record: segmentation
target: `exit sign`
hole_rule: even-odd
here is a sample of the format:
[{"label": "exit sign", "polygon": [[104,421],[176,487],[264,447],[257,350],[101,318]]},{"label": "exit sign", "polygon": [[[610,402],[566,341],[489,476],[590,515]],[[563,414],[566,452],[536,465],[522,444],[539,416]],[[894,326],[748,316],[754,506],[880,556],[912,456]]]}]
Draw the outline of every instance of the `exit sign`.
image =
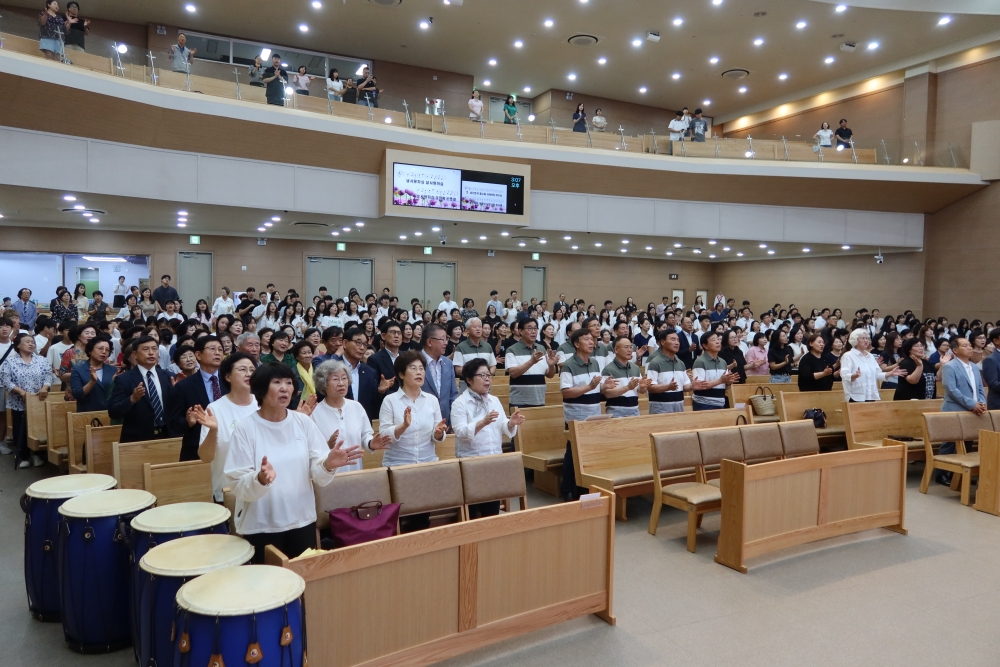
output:
[{"label": "exit sign", "polygon": [[540,253],[534,252],[536,253],[532,253],[531,259],[534,261],[540,260]]},{"label": "exit sign", "polygon": [[336,245],[336,250],[342,252],[346,251],[346,243],[340,242],[339,241]]},{"label": "exit sign", "polygon": [[197,245],[201,244],[201,237],[198,235],[190,235],[189,238],[189,244],[193,245]]},{"label": "exit sign", "polygon": [[432,255],[433,249],[431,246],[425,246],[423,249],[423,254],[428,255]]}]

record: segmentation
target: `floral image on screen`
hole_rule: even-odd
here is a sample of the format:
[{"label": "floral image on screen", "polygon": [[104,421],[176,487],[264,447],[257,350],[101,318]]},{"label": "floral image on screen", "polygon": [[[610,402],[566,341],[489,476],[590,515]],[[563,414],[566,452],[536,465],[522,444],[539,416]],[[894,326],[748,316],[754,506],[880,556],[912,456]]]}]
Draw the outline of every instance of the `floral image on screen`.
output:
[{"label": "floral image on screen", "polygon": [[461,208],[465,210],[498,213],[506,213],[507,205],[507,186],[499,184],[475,182],[462,182],[462,191]]},{"label": "floral image on screen", "polygon": [[460,204],[461,182],[461,172],[458,170],[394,163],[393,204],[399,206],[411,206],[429,208],[458,209]]}]

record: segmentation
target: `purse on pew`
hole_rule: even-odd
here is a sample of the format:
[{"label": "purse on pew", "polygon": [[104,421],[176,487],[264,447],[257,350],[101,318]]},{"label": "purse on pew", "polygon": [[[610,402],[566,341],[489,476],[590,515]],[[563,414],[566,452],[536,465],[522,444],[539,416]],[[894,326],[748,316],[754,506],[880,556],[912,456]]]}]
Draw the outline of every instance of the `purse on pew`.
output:
[{"label": "purse on pew", "polygon": [[741,421],[739,420],[742,420],[742,425],[747,425],[748,423],[747,419],[745,415],[742,414],[736,417],[736,426],[740,426],[741,425]]},{"label": "purse on pew", "polygon": [[[103,427],[104,425],[100,419],[100,418],[95,417],[91,419],[90,426],[95,428],[98,427]],[[87,462],[87,452],[86,447],[83,447],[83,450],[81,454],[81,461],[85,466]]]},{"label": "purse on pew", "polygon": [[400,503],[384,504],[380,501],[370,501],[348,508],[333,509],[329,513],[331,534],[335,548],[355,545],[394,536],[396,532],[400,508]]},{"label": "purse on pew", "polygon": [[773,416],[776,412],[773,393],[769,387],[760,386],[756,388],[754,395],[749,398],[755,415],[760,416]]},{"label": "purse on pew", "polygon": [[824,411],[819,408],[812,408],[804,411],[803,415],[803,419],[812,420],[816,429],[826,428],[826,424],[827,418]]}]

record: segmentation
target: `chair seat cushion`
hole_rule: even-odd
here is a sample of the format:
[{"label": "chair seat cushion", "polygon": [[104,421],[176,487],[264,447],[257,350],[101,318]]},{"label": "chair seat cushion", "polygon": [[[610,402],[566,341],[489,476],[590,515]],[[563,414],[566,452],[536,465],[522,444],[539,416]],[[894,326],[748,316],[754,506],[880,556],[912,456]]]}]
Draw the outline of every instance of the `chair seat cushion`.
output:
[{"label": "chair seat cushion", "polygon": [[719,488],[721,488],[721,479],[719,478],[715,478],[717,479],[712,479],[707,482],[709,486],[710,485]]},{"label": "chair seat cushion", "polygon": [[837,427],[828,427],[820,429],[816,429],[816,433],[818,437],[831,436],[843,436],[846,432],[843,426]]},{"label": "chair seat cushion", "polygon": [[779,423],[781,420],[778,415],[770,415],[764,416],[758,415],[754,415],[753,418],[754,423]]},{"label": "chair seat cushion", "polygon": [[563,462],[565,454],[565,449],[554,449],[550,450],[542,450],[522,455],[543,461],[548,465],[560,464]]},{"label": "chair seat cushion", "polygon": [[675,498],[682,500],[692,505],[698,505],[720,501],[722,497],[720,488],[709,484],[703,484],[695,482],[688,482],[669,485],[663,488],[663,494]]},{"label": "chair seat cushion", "polygon": [[[919,438],[912,441],[900,441],[905,443],[908,450],[923,449],[924,447],[923,440]],[[858,444],[871,447],[881,447],[883,443],[880,439],[876,441],[860,441]]]},{"label": "chair seat cushion", "polygon": [[611,480],[615,486],[625,485],[647,481],[652,481],[652,470],[650,465],[645,464],[643,465],[635,465],[609,469],[601,469],[588,471],[584,474]]},{"label": "chair seat cushion", "polygon": [[970,468],[980,467],[980,457],[979,453],[968,453],[966,454],[957,454],[935,455],[933,460],[952,465]]}]

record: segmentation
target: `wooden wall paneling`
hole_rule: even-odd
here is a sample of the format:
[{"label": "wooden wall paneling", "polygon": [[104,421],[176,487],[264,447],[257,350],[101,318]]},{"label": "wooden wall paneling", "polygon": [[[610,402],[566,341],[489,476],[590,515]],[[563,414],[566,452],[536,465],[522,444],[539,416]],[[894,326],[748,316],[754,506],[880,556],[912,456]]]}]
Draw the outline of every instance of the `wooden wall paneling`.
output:
[{"label": "wooden wall paneling", "polygon": [[1000,516],[1000,433],[992,431],[981,431],[979,443],[980,467],[975,499],[974,509],[995,515]]},{"label": "wooden wall paneling", "polygon": [[1000,100],[994,91],[995,83],[1000,75],[1000,59],[992,59],[939,73],[937,77],[936,112],[934,120],[934,139],[943,150],[945,143],[952,143],[956,148],[960,166],[968,166],[971,146],[971,124],[975,122],[1000,119]]}]

